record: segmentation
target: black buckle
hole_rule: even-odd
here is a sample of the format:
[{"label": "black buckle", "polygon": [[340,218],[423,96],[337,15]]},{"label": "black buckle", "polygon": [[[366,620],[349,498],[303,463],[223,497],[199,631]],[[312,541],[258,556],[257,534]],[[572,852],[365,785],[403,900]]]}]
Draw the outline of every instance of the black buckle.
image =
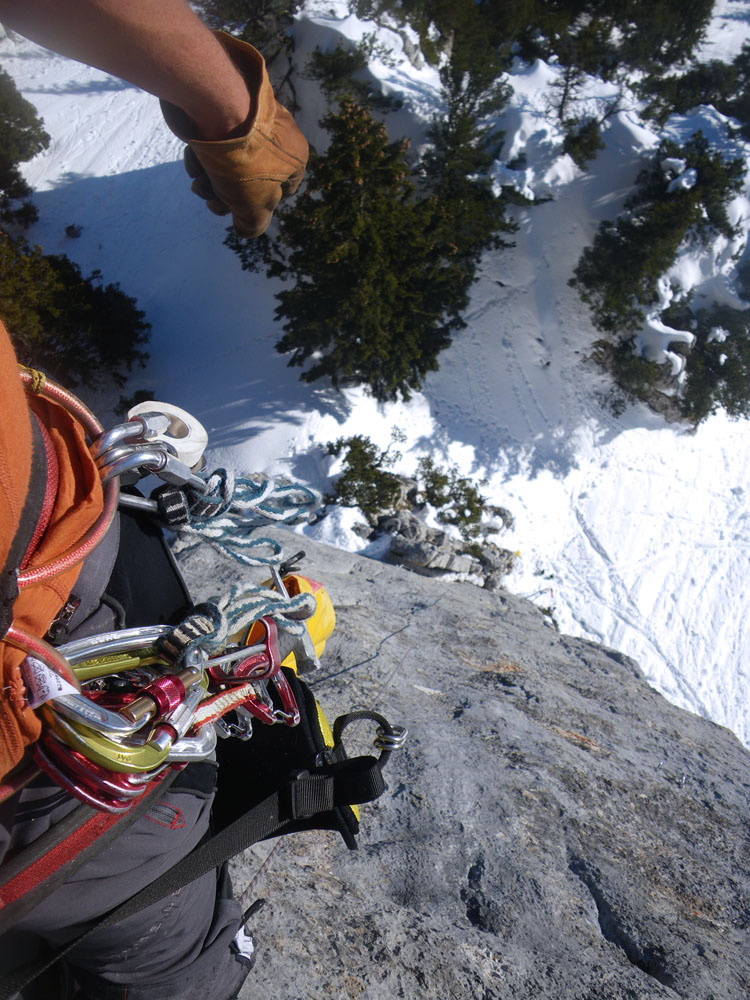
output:
[{"label": "black buckle", "polygon": [[324,773],[312,773],[308,770],[302,769],[292,773],[289,777],[287,806],[291,820],[307,819],[333,809],[335,804],[334,793],[334,780],[332,776]]}]

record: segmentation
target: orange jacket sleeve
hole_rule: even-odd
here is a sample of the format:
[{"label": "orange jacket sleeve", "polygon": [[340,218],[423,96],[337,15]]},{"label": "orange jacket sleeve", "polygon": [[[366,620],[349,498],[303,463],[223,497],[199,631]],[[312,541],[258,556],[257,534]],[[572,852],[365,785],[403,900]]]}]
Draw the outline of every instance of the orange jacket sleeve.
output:
[{"label": "orange jacket sleeve", "polygon": [[[18,553],[18,536],[31,476],[32,450],[32,410],[44,427],[56,458],[58,473],[57,489],[48,523],[27,563],[29,567],[45,563],[66,551],[94,524],[102,509],[102,491],[95,465],[89,453],[83,429],[61,406],[40,396],[27,396],[19,378],[15,356],[4,326],[0,322],[0,562],[4,574],[14,573],[26,552]],[[25,654],[0,641],[0,778],[20,761],[25,747],[38,738],[40,727],[39,719],[25,704],[25,692],[20,669]],[[81,566],[76,566],[59,576],[23,589],[13,604],[13,622],[21,630],[41,638],[71,593]]]}]

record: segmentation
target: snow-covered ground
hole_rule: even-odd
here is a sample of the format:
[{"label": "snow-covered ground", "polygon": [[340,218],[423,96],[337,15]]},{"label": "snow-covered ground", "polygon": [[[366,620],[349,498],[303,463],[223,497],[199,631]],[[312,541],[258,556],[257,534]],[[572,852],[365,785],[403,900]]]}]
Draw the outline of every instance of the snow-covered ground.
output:
[{"label": "snow-covered ground", "polygon": [[[633,101],[606,123],[606,148],[584,173],[560,153],[561,137],[548,111],[555,66],[518,64],[512,77],[514,96],[501,122],[507,136],[495,178],[548,201],[515,213],[520,225],[515,248],[485,260],[463,331],[441,358],[441,368],[408,404],[376,405],[362,389],[337,393],[325,385],[305,386],[275,351],[274,282],[246,274],[222,243],[225,223],[206,213],[190,193],[181,165],[181,146],[163,126],[156,101],[126,84],[13,37],[0,41],[0,60],[44,119],[53,144],[23,169],[36,194],[41,219],[29,235],[49,252],[66,252],[88,272],[96,268],[136,298],[153,325],[150,363],[131,382],[193,412],[209,428],[212,462],[247,471],[283,472],[324,487],[332,468],[322,446],[340,435],[363,432],[385,447],[395,426],[406,434],[399,471],[414,472],[419,455],[431,454],[486,482],[485,495],[513,511],[516,528],[496,540],[522,554],[508,587],[551,609],[561,629],[621,649],[638,660],[650,681],[672,701],[731,728],[750,746],[746,655],[750,649],[750,603],[746,583],[750,538],[750,424],[716,415],[693,433],[677,429],[638,405],[616,419],[600,399],[608,383],[587,359],[596,336],[586,309],[566,282],[601,220],[616,216],[648,151],[662,138],[643,125]],[[405,96],[405,109],[388,120],[393,135],[410,133],[419,145],[427,119],[440,106],[435,72],[410,66],[395,33],[379,31],[397,61],[373,67],[386,88]],[[707,295],[733,296],[733,254],[743,251],[750,215],[747,192],[732,205],[733,220],[742,225],[743,239],[679,261],[674,275]],[[305,13],[298,23],[298,52],[371,31],[335,0]],[[739,0],[719,0],[703,56],[731,59],[750,36],[749,5]],[[350,512],[341,512],[310,529],[333,544],[361,549]],[[671,120],[666,133],[682,140],[698,127],[719,136],[723,121],[712,109]],[[324,108],[313,84],[299,85],[300,122],[315,143],[323,141],[315,122]],[[584,98],[591,108],[603,108],[613,88],[592,82]],[[657,318],[649,349],[665,348]],[[79,240],[68,239],[63,230],[72,222],[83,228]],[[731,155],[750,155],[746,147],[734,146]]]}]

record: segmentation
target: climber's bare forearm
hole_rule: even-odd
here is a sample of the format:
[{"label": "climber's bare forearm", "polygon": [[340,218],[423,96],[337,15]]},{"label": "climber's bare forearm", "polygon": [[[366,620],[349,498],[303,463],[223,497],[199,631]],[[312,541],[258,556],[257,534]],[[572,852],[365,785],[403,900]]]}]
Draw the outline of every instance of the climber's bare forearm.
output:
[{"label": "climber's bare forearm", "polygon": [[247,87],[217,40],[183,0],[0,0],[0,22],[52,50],[108,72],[182,108],[195,122],[203,139],[223,139],[246,121],[251,110]]}]

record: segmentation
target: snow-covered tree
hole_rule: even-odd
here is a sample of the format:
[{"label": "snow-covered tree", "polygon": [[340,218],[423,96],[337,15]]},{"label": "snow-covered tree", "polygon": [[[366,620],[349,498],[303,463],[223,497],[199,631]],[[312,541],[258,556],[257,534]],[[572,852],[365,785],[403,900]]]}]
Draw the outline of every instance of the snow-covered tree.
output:
[{"label": "snow-covered tree", "polygon": [[500,113],[508,97],[508,86],[501,80],[495,80],[491,73],[481,74],[462,69],[461,62],[452,60],[440,71],[445,109],[434,118],[428,136],[431,146],[417,168],[423,185],[438,201],[441,207],[446,241],[454,246],[471,282],[480,259],[484,251],[509,245],[502,236],[516,231],[517,226],[506,217],[507,202],[503,195],[494,192],[488,172],[502,144],[502,135],[493,128],[492,118]]},{"label": "snow-covered tree", "polygon": [[[705,242],[718,232],[731,236],[732,230],[727,214],[727,201],[740,189],[744,174],[744,160],[726,161],[718,151],[712,150],[701,132],[697,132],[683,147],[669,141],[662,144],[650,164],[639,176],[636,191],[626,203],[625,210],[617,220],[602,222],[592,245],[583,252],[571,281],[591,310],[594,323],[601,331],[629,336],[638,331],[644,320],[645,307],[656,301],[659,280],[670,268],[681,245],[687,240]],[[684,164],[685,183],[677,186],[670,183],[669,163]]]},{"label": "snow-covered tree", "polygon": [[750,310],[737,310],[725,305],[701,310],[693,317],[687,309],[675,317],[670,317],[670,322],[678,322],[684,325],[691,321],[696,338],[689,356],[685,381],[680,396],[680,407],[686,418],[696,425],[720,407],[733,417],[750,417]]},{"label": "snow-covered tree", "polygon": [[213,29],[222,29],[253,44],[262,52],[268,63],[272,62],[276,55],[283,52],[290,56],[293,49],[293,39],[289,32],[295,14],[301,6],[301,0],[199,0],[197,6],[203,20]]}]

